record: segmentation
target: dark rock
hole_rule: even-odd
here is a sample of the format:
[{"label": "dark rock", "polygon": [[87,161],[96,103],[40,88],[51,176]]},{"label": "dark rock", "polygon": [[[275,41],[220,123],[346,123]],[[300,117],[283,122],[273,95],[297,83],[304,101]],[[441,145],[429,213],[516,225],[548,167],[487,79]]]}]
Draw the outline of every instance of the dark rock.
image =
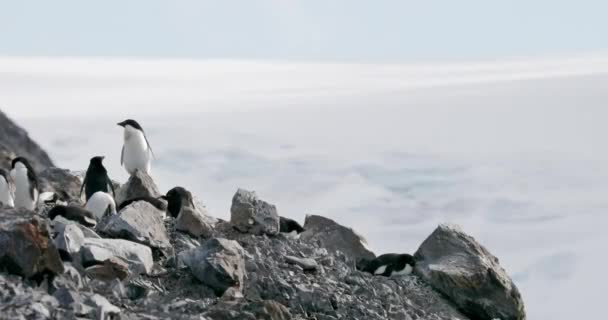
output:
[{"label": "dark rock", "polygon": [[144,201],[139,201],[132,204],[122,210],[118,215],[114,215],[110,217],[98,228],[101,233],[114,238],[121,238],[143,244],[162,251],[172,248],[162,217],[162,212],[149,203]]},{"label": "dark rock", "polygon": [[130,199],[141,197],[152,197],[156,198],[160,197],[160,193],[155,183],[151,177],[147,174],[141,170],[137,170],[134,175],[131,175],[127,182],[119,188],[116,192],[116,203],[122,203]]},{"label": "dark rock", "polygon": [[219,297],[229,288],[232,287],[242,288],[243,281],[245,274],[244,252],[242,247],[235,241],[219,238],[213,238],[208,241],[201,247],[180,253],[180,258],[183,262],[200,281],[214,290]]},{"label": "dark rock", "polygon": [[231,222],[239,231],[259,235],[264,234],[271,235],[275,235],[279,233],[280,224],[280,220],[275,206],[259,199],[254,192],[238,189],[232,200],[231,213]]},{"label": "dark rock", "polygon": [[38,178],[41,186],[41,190],[47,192],[53,192],[58,195],[59,200],[67,202],[73,201],[76,202],[81,202],[80,190],[82,182],[81,177],[77,174],[71,172],[71,171],[54,167],[50,167],[38,173]]},{"label": "dark rock", "polygon": [[123,280],[127,278],[130,274],[129,269],[129,264],[125,261],[118,257],[112,257],[107,259],[98,265],[94,265],[86,269],[86,274],[92,278],[105,281],[110,281],[116,279]]},{"label": "dark rock", "polygon": [[212,236],[214,228],[215,219],[207,215],[206,210],[202,212],[200,209],[194,209],[189,206],[183,206],[177,218],[176,225],[176,230],[185,232],[195,237],[203,237],[208,238]]},{"label": "dark rock", "polygon": [[30,211],[22,209],[0,209],[0,270],[5,270],[10,273],[23,276],[27,278],[36,277],[43,275],[56,275],[64,272],[64,270],[60,255],[52,240],[50,239],[48,221]]},{"label": "dark rock", "polygon": [[87,267],[104,263],[105,261],[114,257],[120,258],[128,263],[130,272],[134,274],[149,273],[152,271],[153,263],[152,251],[149,247],[130,241],[119,239],[102,239],[86,238],[80,252],[80,256],[83,266]]},{"label": "dark rock", "polygon": [[441,224],[424,242],[416,253],[417,264],[415,270],[419,276],[437,290],[448,297],[466,314],[473,320],[490,319],[515,320],[522,320],[526,318],[523,301],[517,288],[511,279],[500,265],[498,259],[472,237],[464,233],[460,228]]},{"label": "dark rock", "polygon": [[374,253],[369,250],[366,245],[365,240],[350,228],[341,225],[330,219],[316,215],[308,215],[305,220],[304,231],[299,238],[304,241],[317,242],[323,247],[333,252],[340,251],[355,261],[362,259],[371,259],[375,258]]},{"label": "dark rock", "polygon": [[36,143],[29,137],[27,132],[16,124],[1,111],[0,112],[0,167],[5,168],[10,168],[12,159],[18,156],[26,157],[37,172],[41,171],[48,167],[52,167],[53,163],[47,153]]}]

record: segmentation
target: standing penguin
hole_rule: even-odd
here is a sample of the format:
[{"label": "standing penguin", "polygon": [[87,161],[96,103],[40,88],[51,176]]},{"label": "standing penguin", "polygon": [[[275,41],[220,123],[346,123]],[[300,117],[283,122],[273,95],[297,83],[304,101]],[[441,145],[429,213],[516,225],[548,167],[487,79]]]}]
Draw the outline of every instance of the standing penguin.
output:
[{"label": "standing penguin", "polygon": [[151,160],[153,153],[150,145],[143,129],[135,120],[129,119],[118,123],[118,125],[124,127],[124,142],[121,153],[121,163],[129,174],[133,175],[137,169],[148,174],[150,173],[151,164]]},{"label": "standing penguin", "polygon": [[14,207],[14,203],[11,186],[9,173],[5,169],[0,169],[0,206]]},{"label": "standing penguin", "polygon": [[12,165],[11,176],[15,185],[15,197],[14,202],[16,208],[24,208],[30,210],[35,210],[36,208],[39,193],[38,186],[38,180],[34,171],[28,160],[22,157],[13,158]]},{"label": "standing penguin", "polygon": [[82,195],[83,188],[85,192],[87,202],[95,192],[102,191],[108,193],[111,189],[113,196],[115,196],[115,191],[112,182],[108,176],[107,171],[102,162],[105,157],[101,156],[98,156],[91,158],[90,163],[85,176],[81,189],[80,194]]}]

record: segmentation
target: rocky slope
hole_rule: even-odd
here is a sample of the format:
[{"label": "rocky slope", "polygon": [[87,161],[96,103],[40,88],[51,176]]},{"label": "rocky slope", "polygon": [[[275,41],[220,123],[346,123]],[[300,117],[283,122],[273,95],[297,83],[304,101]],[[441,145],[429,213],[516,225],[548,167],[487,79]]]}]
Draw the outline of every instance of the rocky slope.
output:
[{"label": "rocky slope", "polygon": [[29,137],[26,131],[15,123],[4,113],[0,109],[0,168],[10,168],[10,162],[16,155],[27,157],[36,170],[41,170],[54,165],[47,153],[35,142]]},{"label": "rocky slope", "polygon": [[[279,209],[248,191],[239,189],[232,200],[231,221],[222,221],[208,215],[202,203],[181,212],[177,218],[162,219],[163,211],[145,202],[135,202],[121,210],[118,215],[105,218],[91,229],[59,216],[51,221],[47,216],[49,203],[37,213],[6,208],[0,208],[0,319],[273,319],[366,319],[526,319],[523,304],[517,288],[489,251],[457,227],[442,225],[424,241],[416,254],[418,261],[414,275],[396,278],[375,276],[357,271],[355,266],[360,258],[371,258],[376,255],[367,249],[354,231],[325,217],[308,216],[304,224],[305,231],[299,239],[278,232]],[[46,189],[58,193],[66,202],[79,203],[80,178],[67,170],[49,168],[42,174]],[[126,199],[144,195],[157,195],[159,191],[151,177],[138,172],[116,192]]]}]

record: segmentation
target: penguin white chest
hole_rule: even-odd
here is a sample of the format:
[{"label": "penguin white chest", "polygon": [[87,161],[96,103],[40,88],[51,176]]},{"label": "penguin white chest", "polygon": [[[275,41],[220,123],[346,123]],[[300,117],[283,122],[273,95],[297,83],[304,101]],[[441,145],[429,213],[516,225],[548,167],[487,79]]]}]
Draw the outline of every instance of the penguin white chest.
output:
[{"label": "penguin white chest", "polygon": [[401,270],[395,270],[391,273],[391,277],[398,276],[403,276],[411,274],[413,270],[412,266],[408,264],[406,264],[404,268]]},{"label": "penguin white chest", "polygon": [[13,207],[14,207],[14,203],[11,189],[9,184],[1,175],[0,177],[0,203],[1,203],[6,206]]},{"label": "penguin white chest", "polygon": [[14,181],[15,185],[15,193],[14,204],[16,208],[24,208],[29,210],[33,210],[36,208],[36,204],[38,195],[38,191],[34,189],[33,199],[30,190],[30,182],[27,173],[27,169],[17,168],[11,171],[11,175]]},{"label": "penguin white chest", "polygon": [[136,129],[129,127],[125,127],[125,135],[122,158],[125,168],[129,174],[133,174],[138,169],[149,174],[150,172],[150,166],[151,154],[150,149],[142,132]]}]

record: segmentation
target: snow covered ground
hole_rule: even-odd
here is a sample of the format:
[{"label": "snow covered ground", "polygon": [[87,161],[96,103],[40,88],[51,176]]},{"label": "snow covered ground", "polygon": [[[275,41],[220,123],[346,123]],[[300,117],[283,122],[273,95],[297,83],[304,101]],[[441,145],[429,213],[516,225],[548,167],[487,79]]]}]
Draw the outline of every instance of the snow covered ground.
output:
[{"label": "snow covered ground", "polygon": [[31,135],[46,148],[59,166],[84,170],[91,156],[104,154],[111,177],[121,181],[127,178],[119,160],[122,133],[116,123],[130,116],[141,122],[157,155],[152,174],[163,191],[179,184],[191,190],[206,203],[212,214],[227,219],[232,196],[238,187],[253,189],[263,198],[276,204],[280,214],[302,220],[307,213],[324,214],[365,234],[375,252],[413,252],[439,222],[458,223],[495,253],[521,289],[530,319],[564,319],[599,317],[608,280],[595,274],[607,261],[602,252],[608,242],[608,176],[606,144],[608,111],[608,55],[599,55],[420,65],[392,65],[320,64],[223,61],[56,59],[0,58],[0,104],[3,110],[28,129]]}]

